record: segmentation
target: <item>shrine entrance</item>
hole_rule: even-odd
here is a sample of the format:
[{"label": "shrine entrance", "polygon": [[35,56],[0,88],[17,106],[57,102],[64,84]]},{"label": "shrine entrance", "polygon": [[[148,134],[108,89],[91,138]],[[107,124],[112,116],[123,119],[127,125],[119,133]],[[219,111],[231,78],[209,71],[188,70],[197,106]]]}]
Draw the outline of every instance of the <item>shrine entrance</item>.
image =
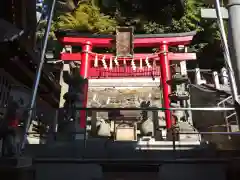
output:
[{"label": "shrine entrance", "polygon": [[[84,99],[82,106],[86,108],[89,104],[88,98],[90,97],[96,104],[89,106],[96,107],[109,107],[107,106],[97,106],[97,94],[92,92],[98,88],[100,91],[105,89],[105,93],[101,93],[105,100],[105,104],[115,100],[108,98],[107,94],[115,94],[120,91],[117,86],[127,87],[128,95],[123,92],[120,96],[125,97],[120,101],[126,101],[129,95],[135,94],[134,98],[144,84],[150,87],[141,95],[146,98],[140,102],[138,106],[134,105],[134,107],[152,107],[152,104],[149,104],[146,96],[150,97],[152,93],[158,93],[157,101],[161,102],[155,105],[155,107],[161,106],[169,110],[171,103],[175,104],[179,101],[184,101],[189,99],[189,93],[182,89],[179,95],[178,88],[172,87],[175,85],[181,85],[187,80],[186,67],[186,60],[196,60],[196,53],[188,53],[185,48],[191,41],[196,32],[173,34],[133,35],[133,28],[125,27],[119,27],[116,31],[116,36],[108,35],[87,35],[65,31],[57,33],[58,40],[64,45],[63,51],[60,55],[60,59],[66,63],[80,61],[80,75],[84,78],[88,78],[88,83],[84,89]],[[167,131],[171,128],[175,121],[170,111],[166,110],[162,115],[165,122],[164,125]],[[134,48],[157,48],[158,50],[152,53],[139,54],[134,52]],[[92,51],[95,47],[107,48],[111,48],[115,49],[115,53],[96,53]],[[80,128],[86,128],[86,111],[80,110]],[[73,52],[72,46],[81,46],[82,52]],[[132,135],[132,140],[136,140],[137,129],[135,125],[131,128],[135,129]],[[111,102],[111,107],[119,107],[116,102]],[[175,47],[175,52],[170,52],[168,47]],[[114,89],[106,91],[108,86]],[[122,133],[127,132],[126,128],[120,132]],[[177,83],[170,80],[176,79]],[[126,108],[124,105],[119,108]],[[129,84],[126,86],[121,84]],[[111,133],[105,131],[106,134]]]}]

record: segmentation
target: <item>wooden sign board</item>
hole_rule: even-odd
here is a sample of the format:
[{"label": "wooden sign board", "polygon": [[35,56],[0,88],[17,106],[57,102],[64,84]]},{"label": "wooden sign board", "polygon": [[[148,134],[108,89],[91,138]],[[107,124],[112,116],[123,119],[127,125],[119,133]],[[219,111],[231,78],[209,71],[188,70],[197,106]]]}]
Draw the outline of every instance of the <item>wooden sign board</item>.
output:
[{"label": "wooden sign board", "polygon": [[124,57],[129,56],[133,56],[133,28],[131,27],[117,27],[116,32],[116,55],[119,56]]}]

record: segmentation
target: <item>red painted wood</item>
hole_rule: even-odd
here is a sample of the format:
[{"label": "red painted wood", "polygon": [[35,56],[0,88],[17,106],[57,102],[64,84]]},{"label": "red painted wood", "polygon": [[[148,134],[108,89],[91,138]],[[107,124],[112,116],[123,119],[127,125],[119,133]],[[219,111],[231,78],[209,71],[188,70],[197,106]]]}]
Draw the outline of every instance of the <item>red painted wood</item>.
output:
[{"label": "red painted wood", "polygon": [[[83,48],[83,53],[81,53],[81,60],[82,58],[80,69],[80,76],[82,76],[84,78],[88,78],[89,76],[89,70],[91,66],[90,62],[88,61],[89,57],[89,53],[87,53],[92,51],[92,44],[91,42],[87,42],[83,45],[82,50]],[[87,117],[86,112],[85,110],[80,110],[80,128],[86,128],[86,121]],[[84,100],[82,105],[83,107],[87,107],[88,97],[88,84],[87,84],[83,87],[84,89]]]},{"label": "red painted wood", "polygon": [[[170,71],[169,60],[196,60],[196,53],[169,53],[168,48],[169,45],[188,45],[194,37],[192,36],[180,36],[178,37],[157,37],[143,38],[141,37],[135,38],[133,43],[134,47],[160,47],[160,51],[167,52],[167,53],[160,53],[155,55],[149,54],[135,54],[134,60],[151,56],[148,58],[155,58],[160,66],[156,65],[153,69],[145,67],[141,70],[138,65],[136,71],[133,70],[129,64],[129,61],[127,63],[128,67],[114,67],[111,71],[108,67],[108,69],[104,69],[103,67],[95,68],[92,66],[92,62],[95,58],[96,53],[90,52],[89,53],[90,49],[86,49],[86,42],[91,42],[93,47],[113,47],[113,38],[99,38],[77,37],[65,37],[58,39],[62,44],[69,45],[75,45],[83,47],[83,52],[74,54],[62,53],[60,59],[64,60],[77,61],[81,61],[81,67],[88,71],[87,76],[85,72],[82,76],[89,78],[100,78],[123,77],[133,77],[160,76],[161,74],[161,79],[163,87],[164,105],[165,108],[170,108],[170,104],[168,96],[171,92],[171,90],[167,82],[171,77]],[[168,129],[171,128],[172,122],[170,110],[166,110],[165,113],[166,122],[166,126]],[[82,111],[81,119],[80,121],[81,127],[86,126],[83,122],[86,123],[86,116],[85,111]],[[99,55],[102,56],[106,56],[106,59],[109,59],[114,55],[110,54]],[[123,59],[118,58],[119,61],[122,65]],[[88,68],[85,68],[85,64],[88,64]],[[135,61],[137,65],[140,61]],[[131,58],[125,60],[133,60]],[[100,61],[102,57],[99,58]],[[83,70],[81,74],[85,71]]]},{"label": "red painted wood", "polygon": [[115,67],[111,69],[104,69],[103,67],[95,68],[94,67],[90,68],[89,73],[89,79],[96,79],[100,78],[105,79],[116,78],[139,77],[159,77],[160,75],[160,66],[152,68],[143,67],[142,69],[138,68],[134,71],[131,67],[127,66],[129,67]]},{"label": "red painted wood", "polygon": [[[171,60],[196,60],[196,53],[170,53],[172,52],[168,53],[168,59]],[[60,55],[60,59],[66,61],[77,61],[81,60],[81,53],[61,53]],[[135,54],[134,56],[134,60],[139,60],[140,58],[153,57],[153,55],[154,54]],[[98,59],[101,60],[102,55],[105,55],[107,57],[104,59],[108,60],[110,59],[110,57],[115,56],[112,54],[101,54],[101,57]],[[95,54],[90,55],[91,60],[94,60],[95,58]],[[159,59],[158,55],[157,54],[155,56],[154,55],[155,59]],[[127,60],[132,60],[132,58],[125,58],[126,61]],[[119,61],[123,60],[124,58],[118,58]]]},{"label": "red painted wood", "polygon": [[[135,38],[134,41],[134,47],[157,47],[163,42],[165,42],[169,44],[170,45],[186,45],[190,43],[193,38],[193,36],[186,36],[184,37],[173,37],[155,38]],[[78,37],[64,37],[59,39],[60,42],[67,45],[76,45],[80,46],[84,44],[86,41],[90,41],[93,45],[95,47],[111,47],[113,46],[112,41],[114,39],[110,38],[96,38]]]},{"label": "red painted wood", "polygon": [[[169,63],[168,54],[159,54],[160,61],[161,75],[161,81],[163,92],[163,100],[164,108],[170,109],[170,102],[169,97],[168,97],[171,92],[171,88],[168,84],[167,81],[171,79],[171,74],[170,67]],[[172,122],[171,113],[169,110],[165,110],[165,114],[166,128],[169,129],[172,127]],[[163,51],[168,51],[168,44],[164,43],[160,45],[160,50]]]}]

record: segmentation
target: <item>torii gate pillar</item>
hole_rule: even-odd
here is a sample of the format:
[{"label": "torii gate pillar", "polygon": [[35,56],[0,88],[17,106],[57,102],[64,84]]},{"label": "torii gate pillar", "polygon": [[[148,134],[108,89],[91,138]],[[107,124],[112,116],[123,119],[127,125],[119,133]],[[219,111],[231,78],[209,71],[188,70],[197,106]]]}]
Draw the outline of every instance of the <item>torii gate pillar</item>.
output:
[{"label": "torii gate pillar", "polygon": [[[161,76],[161,82],[163,89],[163,98],[164,108],[170,108],[170,104],[169,97],[168,97],[171,92],[170,86],[167,83],[167,81],[171,79],[171,75],[169,62],[168,55],[168,45],[166,42],[162,42],[160,45],[160,51],[159,56],[160,60]],[[167,129],[171,128],[172,124],[171,112],[168,110],[165,111],[166,127]]]},{"label": "torii gate pillar", "polygon": [[[88,78],[88,74],[90,67],[89,53],[90,52],[92,51],[92,43],[90,41],[86,41],[84,45],[82,47],[81,58],[80,75],[81,76],[84,78]],[[86,128],[86,111],[84,110],[80,110],[80,128]],[[83,102],[82,107],[86,108],[87,106],[88,87],[88,82],[84,87],[84,98]]]}]

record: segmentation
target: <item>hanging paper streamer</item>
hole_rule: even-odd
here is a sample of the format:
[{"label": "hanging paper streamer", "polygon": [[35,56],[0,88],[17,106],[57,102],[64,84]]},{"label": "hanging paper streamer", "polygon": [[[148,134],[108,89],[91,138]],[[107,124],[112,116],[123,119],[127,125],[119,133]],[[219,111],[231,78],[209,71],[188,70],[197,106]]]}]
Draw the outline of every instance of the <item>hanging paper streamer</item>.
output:
[{"label": "hanging paper streamer", "polygon": [[153,63],[153,67],[156,68],[156,59],[154,59]]},{"label": "hanging paper streamer", "polygon": [[112,58],[114,57],[110,57],[110,62],[109,69],[113,69],[113,62]]},{"label": "hanging paper streamer", "polygon": [[140,69],[144,68],[143,67],[142,57],[141,59],[140,57]]},{"label": "hanging paper streamer", "polygon": [[148,57],[146,57],[145,62],[148,68],[151,68],[151,66],[148,60]]},{"label": "hanging paper streamer", "polygon": [[132,59],[131,64],[133,70],[135,71],[136,70],[136,66],[134,60],[135,59]]},{"label": "hanging paper streamer", "polygon": [[94,67],[98,67],[98,55],[96,53],[94,61]]},{"label": "hanging paper streamer", "polygon": [[102,61],[104,69],[107,69],[107,65],[105,60],[105,56],[103,56]]},{"label": "hanging paper streamer", "polygon": [[119,66],[119,61],[118,63],[117,55],[114,59],[114,64],[115,62],[116,66]]},{"label": "hanging paper streamer", "polygon": [[94,94],[93,97],[93,101],[96,101],[97,97],[97,94]]},{"label": "hanging paper streamer", "polygon": [[127,63],[126,64],[126,59],[124,57],[124,67],[126,67]]},{"label": "hanging paper streamer", "polygon": [[72,46],[66,45],[65,48],[67,53],[72,53]]},{"label": "hanging paper streamer", "polygon": [[111,99],[109,98],[111,97],[108,97],[106,103],[107,104],[109,104]]}]

